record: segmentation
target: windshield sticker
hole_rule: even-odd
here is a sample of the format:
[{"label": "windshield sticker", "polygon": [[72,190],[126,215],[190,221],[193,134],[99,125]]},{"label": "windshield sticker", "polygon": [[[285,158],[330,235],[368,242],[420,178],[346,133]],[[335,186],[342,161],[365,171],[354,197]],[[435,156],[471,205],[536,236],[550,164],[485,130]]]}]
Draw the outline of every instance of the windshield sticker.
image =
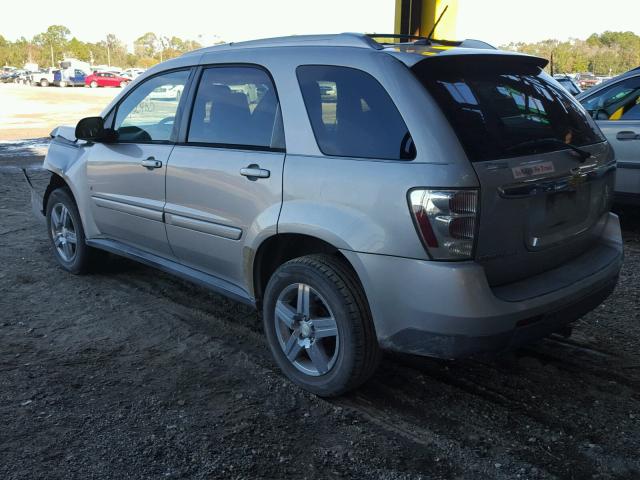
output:
[{"label": "windshield sticker", "polygon": [[532,176],[546,174],[555,172],[553,162],[545,162],[537,164],[513,167],[512,169],[513,175],[515,179],[527,178]]}]

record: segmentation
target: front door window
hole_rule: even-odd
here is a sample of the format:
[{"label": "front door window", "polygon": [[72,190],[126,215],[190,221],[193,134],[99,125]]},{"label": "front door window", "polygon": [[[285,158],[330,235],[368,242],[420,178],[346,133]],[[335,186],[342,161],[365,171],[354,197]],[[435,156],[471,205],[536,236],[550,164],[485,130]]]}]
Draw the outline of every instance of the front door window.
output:
[{"label": "front door window", "polygon": [[171,141],[173,133],[176,116],[184,88],[190,72],[185,70],[172,72],[150,78],[135,89],[118,107],[114,125],[115,130],[118,136],[118,141],[142,143]]}]

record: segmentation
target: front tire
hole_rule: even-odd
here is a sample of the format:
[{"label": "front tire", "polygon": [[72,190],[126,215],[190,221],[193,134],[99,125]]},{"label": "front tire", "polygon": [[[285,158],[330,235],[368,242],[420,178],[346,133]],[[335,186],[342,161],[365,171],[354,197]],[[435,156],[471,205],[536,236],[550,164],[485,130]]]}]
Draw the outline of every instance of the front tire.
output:
[{"label": "front tire", "polygon": [[59,87],[63,88],[67,87],[67,85],[66,81],[60,81],[59,86]]},{"label": "front tire", "polygon": [[276,362],[286,376],[307,391],[323,397],[336,396],[361,385],[374,373],[380,357],[380,353],[371,316],[364,293],[353,271],[342,260],[330,255],[320,254],[301,257],[287,262],[278,268],[269,281],[264,296],[263,319],[266,338]]},{"label": "front tire", "polygon": [[96,88],[98,87],[98,83],[95,81],[91,81],[90,83],[90,87],[92,88]]},{"label": "front tire", "polygon": [[85,244],[85,236],[78,209],[72,196],[66,188],[61,188],[53,191],[50,195],[47,203],[46,216],[48,235],[53,247],[55,257],[62,268],[74,274],[82,274],[88,272],[95,261],[103,253],[89,247]]},{"label": "front tire", "polygon": [[49,85],[49,84],[48,80],[44,79],[41,79],[39,83],[41,87],[48,87]]}]

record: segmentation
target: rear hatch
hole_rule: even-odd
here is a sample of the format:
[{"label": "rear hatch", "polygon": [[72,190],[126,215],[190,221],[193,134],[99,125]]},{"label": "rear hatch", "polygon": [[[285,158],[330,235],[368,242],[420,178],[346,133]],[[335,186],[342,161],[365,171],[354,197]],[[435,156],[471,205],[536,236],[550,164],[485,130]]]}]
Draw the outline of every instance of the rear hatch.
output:
[{"label": "rear hatch", "polygon": [[577,102],[552,78],[541,70],[547,61],[533,57],[489,55],[464,55],[425,59],[412,67],[413,71],[436,100],[456,133],[477,175],[480,185],[480,217],[476,239],[475,260],[484,266],[490,284],[495,286],[516,281],[559,266],[593,247],[603,227],[603,219],[611,204],[615,171],[612,152],[598,128]]}]

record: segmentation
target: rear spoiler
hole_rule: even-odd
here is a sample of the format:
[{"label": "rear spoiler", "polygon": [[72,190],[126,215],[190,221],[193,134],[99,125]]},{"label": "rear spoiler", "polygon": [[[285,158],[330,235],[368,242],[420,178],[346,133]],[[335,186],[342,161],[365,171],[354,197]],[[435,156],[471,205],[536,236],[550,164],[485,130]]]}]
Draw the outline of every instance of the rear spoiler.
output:
[{"label": "rear spoiler", "polygon": [[512,69],[524,68],[527,69],[542,69],[548,65],[548,60],[543,58],[524,54],[507,52],[503,51],[479,50],[467,50],[463,53],[457,52],[443,52],[437,55],[429,56],[420,59],[410,66],[412,69],[418,66],[426,68],[456,69],[467,68],[471,66],[476,70],[485,68],[490,70],[503,68]]}]

